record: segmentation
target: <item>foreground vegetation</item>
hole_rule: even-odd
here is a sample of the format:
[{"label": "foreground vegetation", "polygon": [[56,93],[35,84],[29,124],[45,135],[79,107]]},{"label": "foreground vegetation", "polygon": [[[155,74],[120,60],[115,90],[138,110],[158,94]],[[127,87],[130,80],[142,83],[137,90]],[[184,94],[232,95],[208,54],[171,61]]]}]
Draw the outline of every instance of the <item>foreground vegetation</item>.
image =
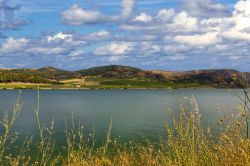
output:
[{"label": "foreground vegetation", "polygon": [[250,140],[245,129],[247,125],[244,120],[249,118],[248,102],[243,100],[243,105],[236,108],[238,113],[230,116],[225,116],[218,120],[218,125],[226,126],[223,132],[213,135],[213,131],[201,127],[201,116],[196,102],[194,98],[190,99],[190,103],[186,104],[180,105],[180,116],[173,119],[174,127],[168,127],[168,122],[165,123],[167,137],[161,139],[160,143],[156,144],[146,140],[142,140],[141,143],[130,142],[126,143],[121,143],[112,137],[112,119],[105,139],[102,145],[96,145],[96,140],[93,132],[86,136],[84,135],[83,128],[80,123],[76,125],[73,119],[71,125],[66,125],[65,134],[66,141],[64,148],[58,146],[53,138],[54,130],[54,125],[53,121],[49,127],[40,122],[39,113],[40,108],[39,101],[37,107],[34,111],[34,116],[37,120],[37,127],[39,131],[39,142],[29,137],[18,149],[20,150],[14,153],[10,150],[16,146],[15,142],[19,139],[13,128],[16,119],[20,113],[22,107],[18,98],[12,113],[6,113],[1,118],[0,153],[0,165],[6,165],[17,166],[22,165],[26,166],[30,165],[39,166],[51,165],[84,166],[135,166],[190,165],[194,166],[207,165],[250,165]]}]

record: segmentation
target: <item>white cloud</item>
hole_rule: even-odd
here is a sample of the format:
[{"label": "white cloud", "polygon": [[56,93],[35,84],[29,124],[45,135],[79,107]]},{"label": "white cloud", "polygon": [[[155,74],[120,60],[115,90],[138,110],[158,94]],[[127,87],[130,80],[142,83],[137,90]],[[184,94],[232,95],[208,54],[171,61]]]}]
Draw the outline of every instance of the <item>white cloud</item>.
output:
[{"label": "white cloud", "polygon": [[[237,57],[249,57],[250,47],[249,48],[250,36],[250,0],[239,0],[231,13],[222,5],[213,0],[185,0],[183,8],[175,9],[163,9],[150,13],[145,10],[144,11],[136,10],[135,0],[123,0],[121,11],[118,15],[109,15],[97,10],[86,9],[78,5],[74,5],[62,13],[62,18],[65,23],[72,25],[100,24],[98,31],[86,34],[61,32],[46,36],[42,36],[35,39],[28,39],[24,38],[16,39],[9,39],[4,41],[0,48],[0,55],[7,55],[8,50],[11,55],[35,55],[39,56],[46,55],[65,57],[66,62],[68,57],[71,60],[81,60],[86,57],[91,58],[99,62],[103,61],[107,62],[128,61],[135,63],[141,63],[144,61],[153,61],[154,64],[161,63],[160,60],[168,62],[171,61],[181,61],[186,63],[191,62],[194,58],[198,58],[206,64],[213,60],[214,65],[218,61],[223,61],[241,59]],[[102,56],[93,56],[95,55],[104,55]]]},{"label": "white cloud", "polygon": [[83,37],[84,40],[91,41],[98,41],[111,39],[112,35],[109,31],[103,30],[99,30],[101,31],[91,33]]},{"label": "white cloud", "polygon": [[183,9],[188,12],[193,16],[198,17],[204,17],[208,18],[215,17],[223,17],[228,15],[228,11],[226,7],[223,5],[213,0],[183,0]]},{"label": "white cloud", "polygon": [[183,12],[179,13],[175,16],[173,20],[173,24],[171,26],[172,28],[177,30],[180,31],[196,31],[198,28],[198,22],[197,18],[193,17],[192,17],[186,12]]},{"label": "white cloud", "polygon": [[241,0],[239,1],[238,1],[234,7],[235,9],[233,13],[232,21],[233,20],[235,24],[236,25],[232,28],[235,30],[239,31],[243,30],[243,31],[248,28],[250,27],[250,0]]},{"label": "white cloud", "polygon": [[152,42],[141,42],[143,43],[138,43],[138,46],[136,46],[140,48],[137,48],[134,52],[134,54],[138,54],[141,56],[139,57],[144,56],[150,56],[160,52],[162,48],[161,46],[156,44]]},{"label": "white cloud", "polygon": [[243,40],[250,41],[250,33],[235,31],[226,31],[228,32],[224,32],[223,31],[222,36],[227,39],[239,40]]},{"label": "white cloud", "polygon": [[134,0],[122,0],[122,5],[121,18],[124,19],[128,19],[133,13],[136,3],[136,1]]},{"label": "white cloud", "polygon": [[75,52],[76,48],[82,45],[82,46],[86,44],[86,42],[81,40],[75,39],[74,38],[73,34],[65,34],[61,32],[56,34],[48,36],[42,36],[38,38],[29,38],[31,39],[21,38],[17,39],[13,38],[8,38],[1,44],[0,49],[0,55],[22,56],[27,56],[29,55],[36,56],[51,55],[55,56],[60,55],[72,55],[76,56],[76,54],[80,52]]},{"label": "white cloud", "polygon": [[140,15],[135,17],[134,20],[134,21],[139,22],[147,23],[152,21],[152,16],[149,15],[145,13],[141,13]]},{"label": "white cloud", "polygon": [[43,41],[42,43],[42,39],[39,41],[33,41],[29,39],[23,38],[17,39],[11,38],[9,38],[1,45],[0,50],[0,55],[7,55],[12,56],[16,55],[21,56],[34,55],[38,56],[49,55],[59,55],[63,54],[63,55],[70,52],[72,48],[63,46],[64,47],[56,46],[52,47],[48,45],[44,45]]},{"label": "white cloud", "polygon": [[47,36],[48,42],[52,42],[57,40],[61,40],[70,39],[72,38],[72,35],[70,34],[65,34],[61,32],[58,33],[53,36]]},{"label": "white cloud", "polygon": [[190,16],[187,12],[183,11],[177,13],[172,9],[168,10],[163,10],[159,11],[157,15],[154,17],[144,14],[137,18],[137,20],[146,23],[142,25],[134,24],[130,22],[121,26],[122,29],[127,30],[135,30],[140,31],[138,30],[155,31],[161,31],[161,33],[167,32],[171,33],[172,32],[193,32],[198,30],[199,29],[198,20],[197,18]]},{"label": "white cloud", "polygon": [[94,54],[99,55],[122,55],[127,54],[132,51],[134,47],[133,43],[123,42],[119,42],[121,43],[111,43],[107,45],[103,46],[102,46],[98,48],[94,51]]},{"label": "white cloud", "polygon": [[66,11],[62,12],[62,18],[64,23],[71,25],[78,25],[91,24],[105,22],[110,22],[114,20],[116,18],[109,16],[107,16],[98,11],[88,10],[86,10],[82,8],[78,5],[74,5],[67,9]]},{"label": "white cloud", "polygon": [[26,47],[29,42],[29,40],[25,38],[16,39],[12,38],[9,38],[1,45],[0,50],[0,54],[4,54],[13,53],[21,51],[26,48]]},{"label": "white cloud", "polygon": [[114,42],[107,44],[108,45],[98,47],[94,52],[95,55],[103,55],[108,57],[108,61],[111,62],[115,62],[120,61],[126,58],[130,58],[132,59],[137,58],[141,59],[141,58],[153,56],[161,51],[162,47],[151,42]]},{"label": "white cloud", "polygon": [[170,10],[164,9],[163,9],[159,11],[156,17],[156,19],[162,22],[168,22],[175,14],[175,10],[173,9],[168,9]]},{"label": "white cloud", "polygon": [[174,39],[177,43],[178,42],[182,44],[185,44],[193,46],[203,46],[216,44],[219,40],[217,36],[217,33],[206,33],[208,34],[194,35],[182,36],[178,36],[174,37]]},{"label": "white cloud", "polygon": [[240,15],[244,17],[250,17],[250,0],[240,0],[236,3],[235,8],[234,14],[236,15]]},{"label": "white cloud", "polygon": [[52,44],[56,45],[60,45],[59,44],[63,46],[64,45],[66,47],[72,46],[76,46],[85,45],[87,42],[83,39],[79,39],[75,37],[78,36],[74,34],[70,34],[59,32],[59,33],[52,35],[47,36],[45,39],[45,40],[40,41],[45,43],[44,44],[52,45]]},{"label": "white cloud", "polygon": [[73,5],[66,10],[62,12],[62,21],[67,24],[70,25],[83,25],[90,24],[109,23],[113,23],[118,22],[129,19],[133,14],[136,3],[136,1],[134,0],[122,0],[121,9],[121,14],[118,16],[106,15],[99,11],[95,10],[88,10],[84,9],[78,5],[77,4]]}]

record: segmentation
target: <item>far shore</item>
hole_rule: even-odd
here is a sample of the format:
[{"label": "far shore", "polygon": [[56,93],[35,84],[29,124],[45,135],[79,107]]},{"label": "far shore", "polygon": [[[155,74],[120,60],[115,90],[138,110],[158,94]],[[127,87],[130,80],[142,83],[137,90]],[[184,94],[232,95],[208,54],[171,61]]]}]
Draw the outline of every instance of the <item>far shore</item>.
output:
[{"label": "far shore", "polygon": [[144,86],[146,87],[130,86],[124,86],[118,85],[106,86],[102,85],[94,86],[71,86],[67,85],[43,84],[25,83],[22,83],[18,82],[20,83],[0,83],[0,90],[39,90],[37,89],[42,90],[165,90],[184,89],[233,89],[230,87],[215,87],[207,85],[201,85],[197,84],[192,86],[193,85],[183,84],[177,84],[173,86],[169,86],[163,87],[164,86],[158,87],[150,87]]},{"label": "far shore", "polygon": [[11,88],[4,88],[0,87],[0,90],[80,90],[78,91],[85,90],[168,90],[185,89],[232,89],[230,88],[222,88],[206,87],[196,87],[180,88],[97,88],[99,87],[91,88],[19,88],[15,87]]}]

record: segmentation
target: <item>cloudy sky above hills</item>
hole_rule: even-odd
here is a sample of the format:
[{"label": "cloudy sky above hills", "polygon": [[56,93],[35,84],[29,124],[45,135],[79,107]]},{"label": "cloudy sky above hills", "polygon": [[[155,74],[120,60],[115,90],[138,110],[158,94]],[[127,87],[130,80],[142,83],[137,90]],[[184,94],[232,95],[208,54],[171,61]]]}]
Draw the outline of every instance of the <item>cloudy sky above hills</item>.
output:
[{"label": "cloudy sky above hills", "polygon": [[218,68],[232,68],[244,71],[250,71],[250,0],[145,0],[57,0],[34,0],[30,1],[16,0],[0,0],[0,67],[9,68],[16,68],[50,66],[73,70],[95,66],[114,64],[129,65],[149,69],[182,70]]}]

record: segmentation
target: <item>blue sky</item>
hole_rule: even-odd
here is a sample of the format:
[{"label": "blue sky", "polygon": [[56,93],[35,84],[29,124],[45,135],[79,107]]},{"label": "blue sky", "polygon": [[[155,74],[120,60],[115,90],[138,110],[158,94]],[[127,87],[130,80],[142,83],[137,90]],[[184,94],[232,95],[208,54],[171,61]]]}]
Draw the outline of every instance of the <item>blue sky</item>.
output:
[{"label": "blue sky", "polygon": [[[37,68],[45,66],[53,66],[65,69],[74,70],[96,66],[115,64],[125,65],[129,65],[146,69],[183,70],[203,69],[226,68],[232,68],[244,71],[250,71],[250,0],[129,0],[31,0],[0,0],[0,68]],[[18,5],[21,5],[20,10]]]}]

